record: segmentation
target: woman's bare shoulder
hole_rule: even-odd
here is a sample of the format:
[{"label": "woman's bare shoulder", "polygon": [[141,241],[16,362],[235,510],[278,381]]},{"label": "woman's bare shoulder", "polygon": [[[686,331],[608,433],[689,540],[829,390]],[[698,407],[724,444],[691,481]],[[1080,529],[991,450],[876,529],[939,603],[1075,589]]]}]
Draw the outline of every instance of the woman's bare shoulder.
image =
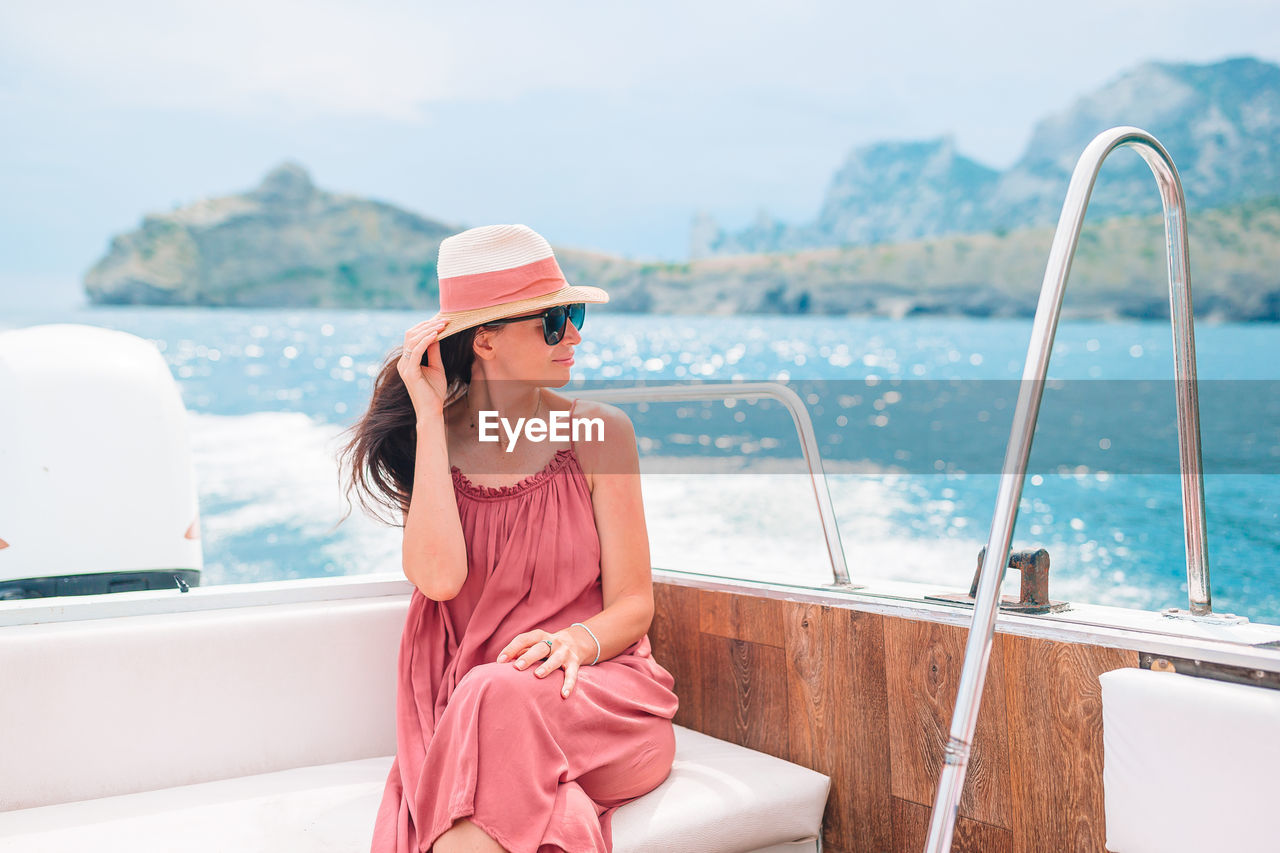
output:
[{"label": "woman's bare shoulder", "polygon": [[617,406],[597,400],[579,399],[574,408],[574,420],[579,422],[574,438],[576,451],[584,470],[589,476],[599,473],[638,473],[638,451],[633,423],[627,413]]}]

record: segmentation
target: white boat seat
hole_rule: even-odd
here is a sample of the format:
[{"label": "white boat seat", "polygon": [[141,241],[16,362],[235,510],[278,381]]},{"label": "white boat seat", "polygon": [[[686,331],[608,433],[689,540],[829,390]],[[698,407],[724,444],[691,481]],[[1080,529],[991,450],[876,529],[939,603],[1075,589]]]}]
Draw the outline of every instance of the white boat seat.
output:
[{"label": "white boat seat", "polygon": [[[166,853],[179,848],[188,853],[279,853],[368,853],[374,819],[393,756],[383,756],[0,813],[0,851],[7,853]],[[659,851],[700,851],[704,853],[816,851],[831,778],[806,768],[677,725],[677,753],[671,775],[656,790],[618,809],[613,821],[614,853],[655,853]]]},{"label": "white boat seat", "polygon": [[[376,813],[395,749],[396,655],[409,597],[396,595],[0,626],[0,722],[0,852],[7,853],[226,851],[348,851],[368,853]],[[677,751],[671,775],[657,789],[617,810],[612,821],[615,852],[670,851],[793,853],[817,850],[831,777],[790,762],[676,725]]]},{"label": "white boat seat", "polygon": [[1276,851],[1278,847],[1273,810],[1280,765],[1280,690],[1125,667],[1101,675],[1103,718],[1106,848],[1113,853],[1201,853],[1208,851]]}]

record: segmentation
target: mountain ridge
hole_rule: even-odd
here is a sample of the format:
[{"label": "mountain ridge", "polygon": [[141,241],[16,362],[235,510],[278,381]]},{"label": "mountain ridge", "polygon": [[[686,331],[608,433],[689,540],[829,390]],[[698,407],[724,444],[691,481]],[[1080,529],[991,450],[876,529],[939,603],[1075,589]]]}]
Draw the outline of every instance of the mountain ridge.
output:
[{"label": "mountain ridge", "polygon": [[[752,225],[732,232],[721,229],[709,215],[698,214],[690,234],[690,256],[694,259],[713,255],[897,242],[948,234],[1017,228],[1056,222],[1075,163],[1090,139],[1109,127],[1133,124],[1153,134],[1167,148],[1180,172],[1189,209],[1213,208],[1263,195],[1280,185],[1280,66],[1250,57],[1237,57],[1206,64],[1146,62],[1126,71],[1098,89],[1077,98],[1071,105],[1038,121],[1021,156],[1006,170],[995,170],[955,150],[948,135],[927,140],[881,141],[853,148],[830,180],[820,209],[812,221],[794,225],[774,221],[766,232]],[[1132,152],[1116,152],[1104,165],[1089,205],[1092,219],[1159,210],[1159,201],[1147,166]]]},{"label": "mountain ridge", "polygon": [[[1218,319],[1280,321],[1280,198],[1262,195],[1280,191],[1280,67],[1248,59],[1207,66],[1150,62],[1076,102],[1076,108],[1036,125],[1044,143],[1001,172],[959,153],[952,136],[858,147],[838,172],[814,222],[794,227],[763,214],[742,234],[735,251],[716,252],[683,264],[635,262],[597,251],[556,247],[556,257],[569,280],[596,283],[612,293],[606,311],[722,314],[764,312],[835,314],[1021,316],[1033,313],[1053,230],[1070,171],[1084,145],[1070,147],[1106,116],[1090,105],[1114,96],[1120,107],[1157,89],[1167,96],[1144,106],[1152,116],[1175,115],[1188,103],[1211,105],[1223,121],[1182,129],[1185,136],[1203,141],[1183,174],[1189,197],[1200,200],[1188,217],[1195,307]],[[169,212],[144,216],[140,228],[113,238],[108,251],[84,276],[84,289],[92,303],[226,306],[433,309],[439,300],[435,265],[440,241],[468,226],[431,219],[387,203],[318,188],[302,165],[285,160],[246,192],[199,200]],[[1168,317],[1160,201],[1146,164],[1130,151],[1127,163],[1119,153],[1103,165],[1073,267],[1064,317]],[[1016,214],[992,226],[986,204],[994,197]],[[821,243],[836,231],[870,234],[867,243]],[[694,231],[711,241],[718,232],[713,219],[696,218]],[[1251,80],[1262,82],[1253,94],[1225,96]],[[953,231],[933,234],[940,209]],[[1244,191],[1238,169],[1253,169]]]}]

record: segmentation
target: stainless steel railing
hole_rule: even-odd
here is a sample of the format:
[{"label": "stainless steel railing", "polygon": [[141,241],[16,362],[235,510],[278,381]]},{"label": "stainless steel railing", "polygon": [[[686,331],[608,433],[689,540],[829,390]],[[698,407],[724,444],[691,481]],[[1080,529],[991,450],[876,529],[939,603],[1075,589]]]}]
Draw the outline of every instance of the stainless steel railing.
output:
[{"label": "stainless steel railing", "polygon": [[642,386],[625,388],[587,389],[574,393],[576,397],[612,402],[670,402],[686,400],[706,400],[768,397],[779,401],[788,409],[800,437],[802,450],[808,471],[832,568],[835,585],[851,588],[845,556],[838,531],[830,493],[812,423],[803,400],[790,388],[780,382],[741,382],[726,386],[685,385]]},{"label": "stainless steel railing", "polygon": [[1093,185],[1104,159],[1119,146],[1133,147],[1150,166],[1159,188],[1164,210],[1177,394],[1177,416],[1190,608],[1192,616],[1206,617],[1212,614],[1206,544],[1206,529],[1184,193],[1175,166],[1165,149],[1150,133],[1125,125],[1102,132],[1089,143],[1076,164],[1050,251],[1014,416],[973,613],[943,767],[931,817],[925,853],[949,852],[991,649],[1003,569],[1007,562],[1031,445],[1065,287]]}]

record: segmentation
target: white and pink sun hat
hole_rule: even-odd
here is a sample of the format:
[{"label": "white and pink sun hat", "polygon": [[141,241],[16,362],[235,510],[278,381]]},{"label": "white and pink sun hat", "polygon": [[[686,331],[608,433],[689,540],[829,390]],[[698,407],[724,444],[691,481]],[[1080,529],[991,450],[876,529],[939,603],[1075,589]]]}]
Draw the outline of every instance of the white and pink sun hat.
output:
[{"label": "white and pink sun hat", "polygon": [[549,243],[529,227],[519,224],[499,224],[472,228],[444,239],[439,248],[437,271],[439,281],[440,311],[431,319],[442,318],[449,321],[437,337],[444,337],[491,320],[534,312],[551,306],[581,302],[605,303],[609,301],[608,293],[597,287],[568,284]]}]

